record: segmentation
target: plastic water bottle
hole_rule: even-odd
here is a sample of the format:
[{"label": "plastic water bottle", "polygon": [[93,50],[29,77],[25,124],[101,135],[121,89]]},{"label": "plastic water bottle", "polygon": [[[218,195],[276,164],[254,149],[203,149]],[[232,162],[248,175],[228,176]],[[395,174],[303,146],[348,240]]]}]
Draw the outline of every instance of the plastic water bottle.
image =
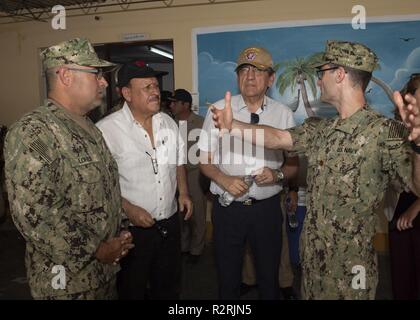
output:
[{"label": "plastic water bottle", "polygon": [[[227,191],[225,191],[218,199],[221,206],[226,207],[228,206],[234,201],[235,197]],[[243,179],[246,184],[250,187],[254,181],[254,177],[250,175],[248,175],[243,178]]]},{"label": "plastic water bottle", "polygon": [[227,191],[225,191],[219,198],[218,200],[221,206],[226,207],[228,206],[234,201],[235,197]]},{"label": "plastic water bottle", "polygon": [[297,219],[296,212],[288,210],[287,212],[288,218],[289,227],[292,229],[296,229],[299,225],[299,223]]},{"label": "plastic water bottle", "polygon": [[294,230],[295,229],[299,226],[299,223],[295,211],[290,210],[290,198],[287,198],[286,202],[287,218],[290,229]]},{"label": "plastic water bottle", "polygon": [[251,187],[252,183],[253,185],[254,180],[254,176],[250,175],[247,175],[243,177],[244,182],[249,186],[247,187]]}]

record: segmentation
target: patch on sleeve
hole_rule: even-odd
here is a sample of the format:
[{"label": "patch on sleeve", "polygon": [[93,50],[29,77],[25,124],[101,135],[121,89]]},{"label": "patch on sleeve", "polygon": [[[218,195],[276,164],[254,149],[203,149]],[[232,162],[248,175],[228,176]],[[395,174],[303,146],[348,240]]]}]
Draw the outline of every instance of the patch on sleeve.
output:
[{"label": "patch on sleeve", "polygon": [[42,159],[48,163],[48,165],[51,165],[53,161],[49,155],[48,152],[48,146],[42,141],[38,138],[34,139],[29,145],[30,148],[34,151],[38,153]]},{"label": "patch on sleeve", "polygon": [[409,132],[408,130],[402,122],[396,121],[395,120],[389,122],[389,129],[388,136],[387,140],[399,140],[403,139],[404,140],[408,138]]}]

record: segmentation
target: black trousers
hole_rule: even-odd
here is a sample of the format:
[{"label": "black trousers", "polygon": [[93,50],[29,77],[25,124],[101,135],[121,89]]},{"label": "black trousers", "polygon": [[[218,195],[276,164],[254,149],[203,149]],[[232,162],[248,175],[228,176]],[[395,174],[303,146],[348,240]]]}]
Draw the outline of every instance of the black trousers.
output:
[{"label": "black trousers", "polygon": [[390,224],[389,238],[390,244],[391,272],[393,295],[395,300],[413,300],[420,299],[420,214],[413,221],[413,228],[402,231],[398,231],[395,227],[397,219],[415,202],[417,198],[414,194],[402,192],[394,215],[393,220]]},{"label": "black trousers", "polygon": [[278,275],[281,254],[282,240],[282,215],[280,205],[280,197],[277,195],[248,206],[238,202],[233,202],[229,207],[221,207],[216,196],[213,202],[212,218],[219,289],[219,298],[236,300],[240,298],[240,287],[242,276],[242,268],[245,245],[248,239],[253,253],[260,299],[269,300],[278,299],[279,292]]},{"label": "black trousers", "polygon": [[145,299],[146,290],[150,285],[150,299],[157,300],[174,300],[179,299],[180,288],[181,260],[180,233],[180,229],[178,213],[176,213],[168,219],[157,222],[161,228],[167,229],[167,237],[164,238],[156,225],[150,228],[134,227],[130,227],[129,229],[133,236],[133,242],[135,246],[121,262],[121,270],[118,274],[117,281],[118,294],[120,299],[134,299],[141,300]]}]

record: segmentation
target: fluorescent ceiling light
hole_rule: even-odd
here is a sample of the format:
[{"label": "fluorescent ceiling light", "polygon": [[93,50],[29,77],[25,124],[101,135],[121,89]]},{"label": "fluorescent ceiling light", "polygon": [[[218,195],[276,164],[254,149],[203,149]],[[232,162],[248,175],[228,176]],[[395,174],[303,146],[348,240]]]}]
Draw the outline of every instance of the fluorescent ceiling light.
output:
[{"label": "fluorescent ceiling light", "polygon": [[173,60],[173,54],[167,52],[151,46],[150,49],[150,51]]}]

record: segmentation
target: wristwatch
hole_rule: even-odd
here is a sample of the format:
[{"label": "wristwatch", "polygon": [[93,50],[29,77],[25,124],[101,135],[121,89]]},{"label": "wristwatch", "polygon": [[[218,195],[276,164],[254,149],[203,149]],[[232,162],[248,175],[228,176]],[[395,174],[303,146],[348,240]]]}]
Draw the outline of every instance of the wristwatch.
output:
[{"label": "wristwatch", "polygon": [[276,176],[276,183],[281,183],[283,181],[284,177],[284,176],[283,172],[279,169],[275,170],[274,169]]}]

